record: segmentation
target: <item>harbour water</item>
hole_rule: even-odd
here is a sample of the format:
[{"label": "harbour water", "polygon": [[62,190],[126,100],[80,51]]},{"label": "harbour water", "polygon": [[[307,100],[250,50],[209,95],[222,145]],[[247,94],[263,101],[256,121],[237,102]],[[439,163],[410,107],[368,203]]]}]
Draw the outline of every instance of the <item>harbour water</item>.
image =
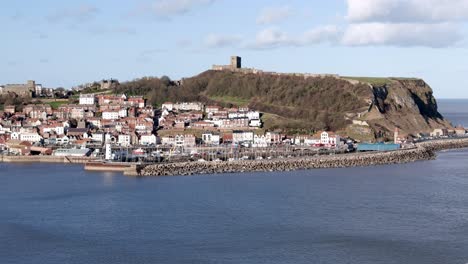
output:
[{"label": "harbour water", "polygon": [[[129,178],[117,173],[86,173],[81,165],[31,164],[0,164],[0,263],[253,263],[347,263],[372,264],[412,263],[417,264],[468,263],[468,150],[440,152],[438,159],[407,164],[360,168],[316,170],[291,172],[209,175],[190,177],[169,177]],[[446,116],[463,111],[458,108],[447,111],[443,101],[439,106]],[[465,112],[456,122],[468,122],[468,111]]]}]

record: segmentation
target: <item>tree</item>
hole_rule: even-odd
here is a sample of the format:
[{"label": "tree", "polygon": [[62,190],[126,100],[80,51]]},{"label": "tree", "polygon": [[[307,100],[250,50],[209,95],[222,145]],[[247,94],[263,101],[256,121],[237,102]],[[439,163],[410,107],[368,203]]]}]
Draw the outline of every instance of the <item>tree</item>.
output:
[{"label": "tree", "polygon": [[170,86],[172,82],[170,78],[167,76],[165,75],[160,78],[160,79],[163,85],[167,86],[166,87]]}]

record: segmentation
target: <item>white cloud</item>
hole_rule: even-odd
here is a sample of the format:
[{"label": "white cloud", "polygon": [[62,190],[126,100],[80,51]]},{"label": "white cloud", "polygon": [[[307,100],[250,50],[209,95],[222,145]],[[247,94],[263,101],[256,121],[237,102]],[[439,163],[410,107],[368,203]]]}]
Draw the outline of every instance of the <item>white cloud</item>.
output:
[{"label": "white cloud", "polygon": [[159,0],[152,3],[150,7],[151,11],[156,15],[160,17],[169,17],[174,15],[178,15],[186,13],[199,6],[209,5],[215,2],[217,0]]},{"label": "white cloud", "polygon": [[463,37],[460,33],[463,21],[468,21],[468,0],[347,0],[348,8],[347,20],[351,23],[346,31],[342,41],[344,45],[382,45],[406,47],[411,46],[424,46],[438,48],[451,46],[456,44],[461,41]]},{"label": "white cloud", "polygon": [[352,24],[347,28],[342,41],[344,45],[356,46],[363,45],[386,45],[406,47],[417,46],[424,46],[436,48],[448,47],[453,45],[460,41],[462,37],[459,33],[455,25],[448,23],[431,24],[399,23],[390,24],[388,23],[361,23],[359,24]]},{"label": "white cloud", "polygon": [[272,7],[264,8],[261,12],[257,19],[257,24],[261,24],[263,25],[276,23],[284,21],[292,15],[292,9],[288,6],[281,6],[279,7]]},{"label": "white cloud", "polygon": [[261,49],[276,48],[288,46],[305,46],[318,44],[327,42],[330,43],[337,43],[341,37],[342,33],[337,27],[332,25],[322,26],[311,29],[301,34],[295,36],[291,36],[285,32],[277,28],[269,28],[261,31],[257,34],[256,38],[255,43],[248,45],[248,47],[256,49]]},{"label": "white cloud", "polygon": [[331,25],[327,25],[329,26],[318,27],[305,32],[302,37],[303,38],[298,41],[304,45],[307,45],[320,43],[327,42],[332,43],[336,43],[339,39],[342,33],[337,26]]},{"label": "white cloud", "polygon": [[349,21],[361,23],[364,22],[385,22],[392,23],[415,22],[431,22],[436,23],[452,21],[468,20],[468,0],[347,0],[348,8],[348,13],[347,17]]},{"label": "white cloud", "polygon": [[263,30],[258,33],[257,34],[256,39],[254,44],[249,46],[256,48],[263,49],[268,48],[274,48],[278,47],[292,44],[290,37],[284,32],[276,28],[269,28]]},{"label": "white cloud", "polygon": [[242,37],[238,35],[221,35],[211,34],[206,37],[205,41],[205,45],[210,48],[219,48],[238,45],[242,40]]}]

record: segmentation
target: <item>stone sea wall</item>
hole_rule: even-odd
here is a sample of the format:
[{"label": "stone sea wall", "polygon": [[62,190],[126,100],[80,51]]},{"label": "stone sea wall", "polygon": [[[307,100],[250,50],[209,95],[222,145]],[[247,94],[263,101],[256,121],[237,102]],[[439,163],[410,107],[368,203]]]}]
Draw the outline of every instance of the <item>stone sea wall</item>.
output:
[{"label": "stone sea wall", "polygon": [[415,148],[411,149],[405,149],[388,152],[366,153],[361,153],[341,155],[295,158],[268,160],[254,160],[242,161],[220,162],[185,162],[177,163],[159,164],[137,167],[133,173],[126,172],[126,175],[141,176],[164,176],[183,175],[206,174],[249,172],[288,171],[297,170],[313,169],[324,168],[334,168],[357,167],[391,164],[397,164],[413,162],[423,160],[428,160],[437,158],[435,152],[440,150],[462,148],[468,148],[468,137],[461,139],[434,140],[417,144]]},{"label": "stone sea wall", "polygon": [[421,148],[414,148],[416,149],[393,151],[394,152],[378,153],[356,154],[325,156],[296,158],[268,160],[254,160],[242,161],[220,162],[191,162],[149,165],[137,171],[137,175],[146,176],[159,176],[182,175],[228,173],[245,172],[291,171],[297,170],[324,168],[336,168],[366,166],[389,164],[404,163],[435,158],[434,152]]},{"label": "stone sea wall", "polygon": [[452,139],[434,140],[418,143],[417,146],[421,148],[425,148],[432,151],[439,151],[451,149],[468,148],[468,138],[461,138],[457,139]]}]

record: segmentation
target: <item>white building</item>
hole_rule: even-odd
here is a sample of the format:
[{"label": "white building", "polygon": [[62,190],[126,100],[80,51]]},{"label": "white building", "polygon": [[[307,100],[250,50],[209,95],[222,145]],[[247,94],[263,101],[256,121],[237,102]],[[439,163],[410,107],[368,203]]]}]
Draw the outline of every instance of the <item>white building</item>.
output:
[{"label": "white building", "polygon": [[124,118],[122,117],[127,117],[128,115],[128,110],[125,108],[121,108],[123,109],[120,109],[118,113],[119,113],[119,117]]},{"label": "white building", "polygon": [[65,128],[62,126],[56,126],[53,128],[56,134],[59,135],[63,135],[65,131]]},{"label": "white building", "polygon": [[320,143],[324,145],[335,146],[340,142],[340,137],[334,133],[333,132],[329,132],[325,131],[320,134]]},{"label": "white building", "polygon": [[202,103],[196,102],[185,102],[181,103],[178,103],[173,105],[173,110],[182,111],[203,111],[204,106],[203,105]]},{"label": "white building", "polygon": [[118,144],[122,145],[123,146],[130,146],[131,144],[131,136],[129,135],[124,134],[120,134],[119,136],[118,134]]},{"label": "white building", "polygon": [[118,111],[105,111],[103,112],[102,113],[102,119],[107,120],[115,120],[119,119],[119,115],[120,116]]},{"label": "white building", "polygon": [[202,138],[203,144],[212,145],[219,145],[221,140],[221,138],[219,134],[217,134],[210,132],[206,132],[202,134]]},{"label": "white building", "polygon": [[42,138],[39,134],[35,133],[21,133],[19,138],[21,141],[25,141],[33,143],[39,142],[43,139]]},{"label": "white building", "polygon": [[41,84],[36,84],[35,87],[35,92],[36,96],[40,96],[42,93],[42,89],[43,89]]},{"label": "white building", "polygon": [[253,147],[267,147],[269,145],[268,138],[264,135],[254,135],[254,138]]},{"label": "white building", "polygon": [[91,152],[91,150],[87,148],[82,148],[84,149],[58,149],[54,151],[52,155],[54,156],[65,157],[84,157],[88,156]]},{"label": "white building", "polygon": [[145,135],[141,135],[140,137],[139,144],[144,145],[156,144],[157,143],[157,139],[155,135],[153,134],[147,134]]},{"label": "white building", "polygon": [[333,147],[339,144],[341,139],[340,140],[340,136],[332,132],[322,131],[321,131],[311,136],[300,136],[295,138],[294,140],[294,144],[299,145],[322,145],[328,147]]},{"label": "white building", "polygon": [[79,100],[79,104],[82,105],[94,105],[96,101],[96,98],[94,94],[80,94]]},{"label": "white building", "polygon": [[95,127],[97,128],[101,128],[101,119],[99,118],[88,118],[87,121]]},{"label": "white building", "polygon": [[262,125],[262,124],[261,120],[257,119],[251,119],[249,125],[251,127],[261,127]]},{"label": "white building", "polygon": [[267,132],[266,135],[267,140],[269,144],[276,144],[281,143],[282,139],[282,137],[280,133],[276,132]]},{"label": "white building", "polygon": [[194,135],[186,134],[184,135],[176,135],[175,138],[175,145],[179,147],[194,147],[196,144],[196,139]]},{"label": "white building", "polygon": [[251,131],[233,131],[233,143],[236,144],[243,144],[241,143],[253,144],[254,142],[254,133]]},{"label": "white building", "polygon": [[250,120],[259,120],[260,118],[260,113],[257,111],[250,111],[246,113],[246,117]]},{"label": "white building", "polygon": [[171,136],[165,136],[161,137],[161,144],[164,145],[174,146],[175,144],[175,137]]},{"label": "white building", "polygon": [[170,102],[165,102],[167,103],[163,103],[161,108],[163,109],[161,110],[173,111],[174,107],[174,104]]},{"label": "white building", "polygon": [[68,136],[62,135],[64,136],[58,137],[56,139],[56,144],[61,145],[65,145],[70,143],[70,138]]},{"label": "white building", "polygon": [[20,134],[18,132],[14,132],[10,134],[10,139],[15,140],[19,140],[20,138]]},{"label": "white building", "polygon": [[91,140],[95,142],[103,142],[104,140],[105,135],[102,133],[92,133]]}]

